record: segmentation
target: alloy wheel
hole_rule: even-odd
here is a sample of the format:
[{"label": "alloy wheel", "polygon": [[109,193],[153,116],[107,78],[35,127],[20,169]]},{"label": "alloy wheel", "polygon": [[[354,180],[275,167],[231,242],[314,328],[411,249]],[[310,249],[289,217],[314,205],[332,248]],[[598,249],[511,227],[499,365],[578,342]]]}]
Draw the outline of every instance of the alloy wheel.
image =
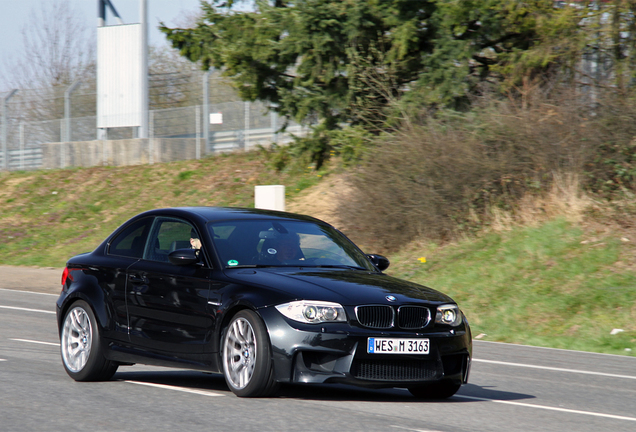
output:
[{"label": "alloy wheel", "polygon": [[249,384],[253,376],[257,358],[257,345],[254,330],[248,320],[244,318],[239,318],[234,321],[227,332],[224,347],[223,360],[225,364],[226,376],[232,386],[238,389],[243,389]]},{"label": "alloy wheel", "polygon": [[93,339],[93,331],[90,319],[86,311],[80,307],[76,307],[67,314],[62,331],[61,342],[62,354],[63,360],[67,368],[72,372],[79,372],[85,367],[90,357],[91,350]]}]

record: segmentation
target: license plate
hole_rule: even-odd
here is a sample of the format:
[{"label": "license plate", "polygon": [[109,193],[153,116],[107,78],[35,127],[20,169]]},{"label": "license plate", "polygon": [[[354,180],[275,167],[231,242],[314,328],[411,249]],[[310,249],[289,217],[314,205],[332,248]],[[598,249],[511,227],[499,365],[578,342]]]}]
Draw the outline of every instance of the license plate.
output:
[{"label": "license plate", "polygon": [[429,354],[429,339],[413,339],[391,338],[378,338],[368,337],[367,352],[371,354]]}]

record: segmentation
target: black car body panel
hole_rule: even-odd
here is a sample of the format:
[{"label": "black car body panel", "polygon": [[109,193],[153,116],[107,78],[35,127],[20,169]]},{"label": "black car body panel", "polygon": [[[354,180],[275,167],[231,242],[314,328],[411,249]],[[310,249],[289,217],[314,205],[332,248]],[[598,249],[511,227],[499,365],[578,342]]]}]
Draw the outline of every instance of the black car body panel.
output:
[{"label": "black car body panel", "polygon": [[424,301],[438,303],[445,303],[452,302],[451,298],[437,291],[394,278],[387,275],[356,270],[308,268],[295,268],[271,269],[257,269],[251,272],[234,270],[226,271],[226,275],[234,280],[249,284],[259,283],[265,286],[273,286],[279,289],[288,291],[289,295],[311,300],[315,297],[324,300],[353,305],[379,302],[386,303],[385,297],[390,294],[395,295],[398,303]]},{"label": "black car body panel", "polygon": [[[450,297],[432,289],[391,277],[378,270],[365,255],[344,237],[338,239],[358,260],[356,265],[309,265],[323,259],[302,257],[295,265],[259,265],[249,261],[249,253],[234,250],[230,260],[221,245],[237,248],[229,228],[233,222],[275,224],[268,232],[260,231],[261,255],[268,237],[277,236],[278,223],[312,224],[313,229],[333,237],[342,235],[328,225],[312,217],[264,210],[200,207],[164,209],[145,212],[127,221],[92,252],[71,258],[67,264],[68,277],[57,301],[58,327],[61,335],[65,314],[77,299],[86,300],[94,313],[101,336],[100,342],[105,358],[121,364],[141,363],[222,372],[220,354],[222,337],[232,317],[243,308],[254,311],[263,322],[270,342],[275,381],[308,383],[339,382],[369,387],[406,387],[443,380],[465,383],[468,377],[472,348],[470,329],[464,315],[459,325],[436,324],[438,306],[456,304]],[[300,300],[329,302],[341,305],[346,314],[346,321],[314,323],[300,322],[282,314],[276,306]],[[431,344],[428,354],[380,354],[367,352],[368,338],[392,338],[396,340],[426,340]],[[186,229],[201,240],[200,262],[190,265],[174,265],[168,260],[172,249],[185,246],[184,240],[176,240]],[[360,321],[361,308],[372,314],[377,311],[391,318],[384,324]],[[424,324],[418,328],[408,321],[415,310]],[[271,259],[278,251],[267,247]]]}]

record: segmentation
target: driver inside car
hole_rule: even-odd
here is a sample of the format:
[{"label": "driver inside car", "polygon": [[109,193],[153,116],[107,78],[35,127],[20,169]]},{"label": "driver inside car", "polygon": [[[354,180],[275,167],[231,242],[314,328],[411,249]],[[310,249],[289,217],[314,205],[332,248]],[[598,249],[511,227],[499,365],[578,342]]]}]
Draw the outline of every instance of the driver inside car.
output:
[{"label": "driver inside car", "polygon": [[297,260],[304,260],[304,257],[300,248],[300,239],[297,233],[288,233],[274,239],[268,239],[263,245],[261,255],[267,258],[272,259],[280,263]]},{"label": "driver inside car", "polygon": [[197,255],[200,248],[201,250],[202,245],[201,240],[200,240],[198,235],[194,229],[191,229],[190,236],[190,242],[191,248],[197,250]]}]

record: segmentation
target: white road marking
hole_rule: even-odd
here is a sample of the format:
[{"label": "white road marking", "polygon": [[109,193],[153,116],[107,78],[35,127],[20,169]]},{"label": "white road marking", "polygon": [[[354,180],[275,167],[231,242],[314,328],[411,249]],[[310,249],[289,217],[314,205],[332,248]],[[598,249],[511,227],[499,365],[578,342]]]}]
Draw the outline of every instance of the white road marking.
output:
[{"label": "white road marking", "polygon": [[6,359],[0,359],[0,362],[7,361]]},{"label": "white road marking", "polygon": [[50,314],[54,314],[57,312],[53,311],[43,310],[26,308],[9,306],[0,305],[0,308],[25,311],[31,312],[44,313]]},{"label": "white road marking", "polygon": [[583,374],[593,375],[616,378],[629,379],[636,379],[636,376],[622,375],[580,370],[560,368],[525,364],[513,363],[500,361],[477,359],[472,359],[473,362],[477,362],[509,366],[531,368],[535,369],[548,370],[560,372],[565,372]]},{"label": "white road marking", "polygon": [[477,340],[473,339],[473,343],[478,344],[495,344],[504,345],[510,347],[521,347],[535,349],[545,350],[562,351],[572,353],[583,353],[592,355],[605,356],[609,356],[623,358],[633,358],[624,355],[614,354],[601,353],[586,351],[574,350],[558,348],[547,347],[527,345],[521,344],[500,342]]},{"label": "white road marking", "polygon": [[53,343],[40,341],[30,340],[24,339],[10,338],[10,340],[29,343],[46,345],[59,347],[61,345],[58,343]]},{"label": "white road marking", "polygon": [[31,291],[17,290],[4,288],[0,288],[0,291],[16,292],[21,293],[34,294],[41,295],[45,295],[59,297],[59,294],[44,293]]},{"label": "white road marking", "polygon": [[397,425],[391,425],[388,427],[399,429],[415,432],[443,432],[441,431],[436,430],[420,429],[416,429],[408,428]]},{"label": "white road marking", "polygon": [[192,389],[190,388],[175,386],[152,383],[143,382],[127,380],[123,382],[134,384],[147,386],[178,391],[206,396],[214,397],[225,396],[222,394],[208,391]]},{"label": "white road marking", "polygon": [[575,414],[579,414],[614,419],[632,421],[636,421],[636,417],[631,417],[586,411],[570,409],[555,407],[531,404],[511,401],[499,400],[468,396],[458,395],[453,395],[455,397],[474,400],[491,402],[539,409],[563,412]]}]

